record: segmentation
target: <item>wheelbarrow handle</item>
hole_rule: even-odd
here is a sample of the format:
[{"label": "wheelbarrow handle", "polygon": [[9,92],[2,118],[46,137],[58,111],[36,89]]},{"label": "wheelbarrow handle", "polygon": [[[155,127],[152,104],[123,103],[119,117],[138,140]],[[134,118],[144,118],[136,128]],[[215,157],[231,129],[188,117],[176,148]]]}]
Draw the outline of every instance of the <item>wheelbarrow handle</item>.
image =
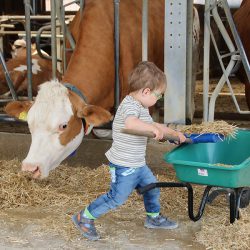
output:
[{"label": "wheelbarrow handle", "polygon": [[[150,138],[154,138],[155,136],[155,134],[153,132],[149,131],[143,131],[131,129],[121,129],[121,132],[124,133],[134,135],[140,136],[144,136]],[[170,134],[164,134],[163,140],[166,140],[179,142],[179,138],[178,136],[174,136]],[[186,143],[192,143],[192,140],[190,138],[186,138]]]}]

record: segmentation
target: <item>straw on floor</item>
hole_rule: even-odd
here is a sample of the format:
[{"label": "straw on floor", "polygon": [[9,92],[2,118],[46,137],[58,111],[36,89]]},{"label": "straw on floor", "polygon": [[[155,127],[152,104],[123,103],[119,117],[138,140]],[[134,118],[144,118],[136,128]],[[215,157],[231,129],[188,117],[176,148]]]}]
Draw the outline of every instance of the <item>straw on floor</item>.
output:
[{"label": "straw on floor", "polygon": [[[39,208],[44,211],[51,211],[51,215],[41,219],[41,227],[44,232],[53,232],[59,234],[68,240],[73,240],[79,236],[72,224],[70,219],[71,215],[83,208],[95,198],[108,190],[110,180],[108,167],[103,165],[94,170],[84,167],[71,167],[62,165],[52,172],[48,178],[44,180],[33,180],[26,174],[20,173],[20,162],[16,160],[8,161],[0,160],[0,190],[0,214],[3,214],[12,209],[25,208]],[[194,240],[199,242],[205,245],[206,249],[250,249],[250,207],[241,211],[241,219],[232,225],[229,222],[229,211],[226,199],[217,199],[213,205],[207,206],[205,213],[202,220],[202,226],[201,230],[197,232]],[[188,217],[187,212],[187,192],[183,189],[171,189],[162,189],[161,196],[161,202],[163,213],[167,214],[174,213],[178,216],[183,216]],[[143,204],[141,196],[134,192],[133,194],[122,208],[112,212],[117,216],[117,220],[123,217],[124,208],[133,208],[134,213],[131,216],[131,222],[135,217],[140,218],[145,217]],[[163,174],[158,175],[158,181],[175,181],[175,174],[173,169]],[[195,186],[195,206],[197,210],[204,187],[200,186]],[[100,226],[97,230],[101,231]]]}]

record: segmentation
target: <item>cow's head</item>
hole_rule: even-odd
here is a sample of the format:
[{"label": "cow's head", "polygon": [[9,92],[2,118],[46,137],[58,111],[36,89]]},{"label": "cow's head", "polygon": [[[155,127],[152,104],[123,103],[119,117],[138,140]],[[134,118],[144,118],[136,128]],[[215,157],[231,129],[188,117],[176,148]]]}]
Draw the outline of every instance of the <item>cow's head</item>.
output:
[{"label": "cow's head", "polygon": [[41,85],[36,98],[34,102],[24,101],[15,101],[8,104],[5,108],[6,113],[17,118],[22,119],[27,118],[28,125],[31,133],[32,139],[31,145],[27,156],[22,163],[22,171],[33,171],[33,177],[36,178],[41,177],[41,178],[49,176],[49,171],[55,168],[80,145],[81,142],[84,135],[84,129],[82,119],[84,119],[87,126],[98,126],[111,120],[111,114],[102,108],[92,105],[88,105],[76,94],[68,89],[57,81],[50,81]]}]

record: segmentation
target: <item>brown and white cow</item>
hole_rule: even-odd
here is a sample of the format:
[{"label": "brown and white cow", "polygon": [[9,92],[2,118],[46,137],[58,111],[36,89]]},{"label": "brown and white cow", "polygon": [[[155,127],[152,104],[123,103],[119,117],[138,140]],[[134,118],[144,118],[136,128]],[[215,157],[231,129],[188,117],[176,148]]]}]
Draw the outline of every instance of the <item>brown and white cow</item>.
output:
[{"label": "brown and white cow", "polygon": [[[64,85],[57,81],[52,81],[41,84],[35,102],[25,101],[17,101],[9,103],[5,108],[5,112],[12,116],[23,120],[27,115],[27,120],[32,137],[32,142],[27,156],[22,163],[22,170],[32,172],[34,178],[41,177],[41,178],[49,176],[49,171],[55,168],[80,145],[84,135],[87,131],[88,126],[93,127],[109,122],[111,118],[111,114],[102,108],[94,105],[88,105],[75,93],[65,87]],[[82,119],[84,119],[86,125],[84,130]]]},{"label": "brown and white cow", "polygon": [[[27,92],[27,85],[28,87],[27,78],[27,67],[26,56],[18,56],[7,61],[6,65],[10,75],[15,90],[18,95],[25,95]],[[44,82],[52,79],[52,65],[51,61],[44,59],[37,55],[32,55],[32,89],[33,95],[36,95],[37,93],[38,86]],[[10,95],[9,89],[5,78],[5,74],[2,68],[0,66],[0,95],[4,95],[6,96]],[[60,74],[58,72],[56,77],[60,78]]]},{"label": "brown and white cow", "polygon": [[[113,0],[86,0],[82,18],[80,18],[80,13],[77,13],[71,24],[70,28],[76,42],[76,47],[70,58],[69,64],[63,78],[63,82],[72,84],[85,96],[88,104],[100,106],[106,110],[112,111],[114,103],[114,83],[115,77],[114,54],[114,11]],[[64,93],[61,99],[56,97],[53,84],[46,84],[39,92],[34,104],[28,113],[28,122],[32,137],[32,144],[28,155],[23,164],[23,170],[35,171],[35,177],[39,176],[39,170],[42,176],[47,176],[51,168],[55,168],[59,163],[79,145],[81,136],[80,131],[76,126],[80,126],[80,120],[75,121],[78,112],[74,112],[75,108],[74,101],[71,100],[72,93],[69,91],[70,95],[68,99],[66,90],[63,86],[55,88],[60,92]],[[120,97],[123,98],[128,92],[128,86],[127,81],[129,73],[141,59],[141,26],[142,0],[124,0],[120,2],[120,69],[119,74],[121,86]],[[149,35],[148,60],[153,61],[163,70],[164,46],[164,0],[159,0],[155,1],[149,1]],[[72,136],[67,138],[68,144],[65,145],[64,134],[57,130],[66,122],[70,123],[73,112],[74,114],[74,126],[67,126],[66,131]],[[103,111],[99,113],[106,117],[97,122],[90,122],[95,125],[107,121],[110,116]],[[13,115],[11,103],[6,107],[6,112]],[[55,98],[50,97],[50,89],[54,94]],[[70,110],[70,101],[72,104],[73,110]],[[89,124],[88,116],[84,116]],[[198,38],[197,30],[194,35]],[[90,113],[96,114],[93,109]],[[54,102],[59,99],[59,102]]]},{"label": "brown and white cow", "polygon": [[[23,39],[17,39],[19,40],[15,40],[12,46],[11,45],[12,50],[11,52],[12,58],[21,57],[27,56],[26,55],[26,41]],[[33,55],[37,54],[36,45],[34,42],[32,45],[31,43],[31,55]]]},{"label": "brown and white cow", "polygon": [[[27,82],[27,72],[26,49],[26,41],[23,39],[17,39],[12,46],[12,59],[9,59],[6,64],[8,70],[16,92],[19,95],[23,95],[27,94],[28,83]],[[32,87],[33,95],[36,95],[37,93],[38,86],[44,82],[52,79],[52,65],[51,61],[45,60],[39,56],[36,48],[36,44],[33,43],[31,46],[32,64]],[[8,96],[10,93],[5,77],[5,74],[2,68],[0,66],[0,95]],[[57,72],[57,79],[61,78],[59,72]],[[48,55],[45,51],[41,51],[41,53],[48,56]]]},{"label": "brown and white cow", "polygon": [[[114,54],[114,9],[113,0],[86,0],[82,18],[78,12],[70,25],[70,29],[73,36],[76,41],[76,47],[72,55],[67,55],[70,59],[67,70],[62,81],[72,83],[84,93],[90,103],[98,104],[108,110],[112,110],[114,103],[114,81],[115,77]],[[128,92],[128,76],[132,69],[141,61],[142,55],[142,28],[142,0],[122,0],[120,3],[120,66],[119,76],[121,88],[120,94],[121,100]],[[148,1],[149,6],[148,55],[148,60],[154,62],[157,66],[163,70],[164,66],[164,0],[159,0],[155,1]],[[196,9],[194,12],[194,23],[193,38],[194,47],[198,46],[195,44],[199,42],[199,18]],[[196,47],[194,57],[198,55]],[[178,25],[178,21],[174,24]]]},{"label": "brown and white cow", "polygon": [[[235,12],[234,16],[234,20],[240,37],[242,42],[249,62],[250,62],[250,11],[250,0],[243,0],[243,1],[239,9]],[[247,78],[243,66],[241,66],[241,67],[237,74],[240,79],[245,85],[245,95],[249,110],[250,110],[250,83]]]}]

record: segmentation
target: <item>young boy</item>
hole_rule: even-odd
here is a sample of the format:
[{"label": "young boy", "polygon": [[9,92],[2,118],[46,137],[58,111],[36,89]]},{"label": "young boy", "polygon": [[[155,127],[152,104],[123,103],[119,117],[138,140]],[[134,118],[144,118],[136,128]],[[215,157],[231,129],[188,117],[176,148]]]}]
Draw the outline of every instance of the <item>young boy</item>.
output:
[{"label": "young boy", "polygon": [[[145,157],[147,138],[142,136],[138,136],[121,133],[123,128],[154,132],[156,141],[162,139],[164,134],[168,133],[179,137],[180,143],[184,142],[186,138],[182,133],[174,131],[163,124],[155,123],[150,116],[148,108],[154,105],[162,96],[166,88],[166,78],[164,73],[154,64],[150,62],[141,62],[131,73],[129,77],[129,85],[130,89],[129,94],[124,99],[120,105],[115,116],[113,124],[113,140],[112,147],[106,152],[106,156],[110,162],[111,184],[109,192],[101,196],[94,201],[87,207],[72,217],[73,222],[82,235],[91,240],[96,240],[100,238],[94,225],[94,220],[111,210],[123,205],[134,189],[148,185],[148,184],[157,182],[156,178],[146,164]],[[148,228],[154,228],[173,229],[179,226],[177,223],[168,219],[160,214],[160,208],[159,199],[160,193],[159,189],[152,189],[144,194],[143,196],[146,213],[146,220],[144,226]]]}]

